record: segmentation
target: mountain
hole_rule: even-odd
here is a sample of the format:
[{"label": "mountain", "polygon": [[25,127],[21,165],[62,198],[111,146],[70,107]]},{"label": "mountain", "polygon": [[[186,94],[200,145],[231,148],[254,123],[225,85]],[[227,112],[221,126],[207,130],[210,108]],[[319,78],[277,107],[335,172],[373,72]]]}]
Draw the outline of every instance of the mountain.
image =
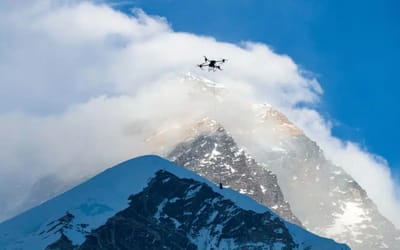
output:
[{"label": "mountain", "polygon": [[169,153],[167,157],[179,165],[183,166],[216,183],[232,188],[250,196],[257,201],[267,206],[284,219],[301,226],[301,222],[296,217],[291,210],[289,203],[285,201],[284,197],[280,188],[275,174],[263,167],[241,148],[236,143],[226,130],[214,120],[207,119],[203,119],[194,124],[195,130],[197,135],[191,137],[178,145]]},{"label": "mountain", "polygon": [[247,197],[229,189],[221,189],[207,180],[187,170],[157,156],[144,156],[120,164],[107,170],[74,188],[16,217],[0,224],[0,249],[164,249],[350,249],[346,246],[312,234],[298,226],[285,221],[279,217],[272,211]]},{"label": "mountain", "polygon": [[[214,106],[213,119],[205,119],[187,125],[188,120],[193,121],[202,117],[202,110],[192,110],[196,115],[188,117],[169,117],[173,124],[163,123],[161,129],[143,141],[151,145],[150,152],[162,155],[191,170],[195,171],[214,182],[214,185],[192,174],[183,175],[174,170],[168,172],[180,178],[191,178],[207,184],[216,192],[231,200],[238,206],[242,203],[227,196],[227,189],[218,189],[215,185],[221,182],[224,187],[229,187],[249,196],[268,207],[279,216],[312,232],[348,244],[354,249],[399,249],[400,234],[391,222],[381,215],[376,205],[369,199],[367,194],[357,182],[340,167],[333,164],[324,156],[324,152],[298,128],[288,120],[286,116],[268,105],[254,105],[234,100],[225,103],[225,89],[214,82],[188,74],[181,82],[182,87],[189,88],[190,97],[203,105]],[[6,245],[10,248],[16,246],[27,246],[40,244],[41,248],[56,248],[82,245],[91,232],[106,233],[110,228],[109,220],[117,222],[115,215],[121,216],[130,220],[135,218],[125,216],[136,209],[124,211],[131,206],[127,199],[139,193],[148,186],[149,180],[155,177],[157,171],[166,167],[162,167],[147,171],[134,173],[127,170],[113,177],[105,177],[104,181],[99,181],[99,176],[94,177],[96,185],[92,186],[85,183],[11,220],[0,224],[0,246]],[[40,183],[32,191],[35,197],[48,198],[68,186],[72,183],[65,183],[63,187],[51,177]],[[42,201],[33,199],[31,205]],[[105,171],[100,176],[109,176]],[[116,184],[115,179],[119,180],[122,184]],[[138,164],[126,163],[121,165],[134,165]],[[199,98],[204,94],[208,98]]]},{"label": "mountain", "polygon": [[[193,132],[184,140],[171,150],[167,157],[179,165],[183,166],[216,183],[221,182],[225,185],[249,196],[268,207],[282,217],[307,229],[319,235],[347,243],[354,249],[366,250],[387,249],[400,249],[400,233],[389,220],[380,214],[376,206],[356,181],[341,168],[333,164],[325,158],[323,151],[281,113],[269,106],[255,106],[255,115],[259,120],[260,127],[256,133],[263,129],[278,131],[284,136],[274,136],[274,144],[257,144],[257,140],[252,140],[246,147],[256,158],[250,157],[243,147],[239,147],[233,138],[221,125],[210,119],[203,119],[194,124],[190,125]],[[249,141],[251,131],[236,132],[237,138],[246,137],[243,141]]]},{"label": "mountain", "polygon": [[[363,188],[343,169],[329,161],[317,143],[310,139],[283,114],[269,105],[253,105],[242,118],[236,117],[238,125],[233,125],[231,120],[223,125],[224,115],[218,116],[223,119],[221,125],[207,118],[195,123],[175,128],[170,132],[166,128],[150,140],[160,142],[164,138],[170,138],[169,133],[178,134],[177,129],[186,136],[177,141],[175,146],[165,151],[164,155],[178,164],[192,170],[216,183],[222,182],[223,184],[248,195],[267,206],[283,217],[317,234],[347,243],[355,250],[400,249],[400,233],[390,221],[383,216]],[[214,95],[218,91],[216,98],[216,109],[223,107],[224,97],[223,88],[216,83],[193,75],[189,75],[185,78],[186,84],[191,83],[200,87],[205,94]],[[199,124],[206,123],[205,127]]]},{"label": "mountain", "polygon": [[319,146],[298,129],[281,113],[269,106],[259,106],[257,110],[260,120],[266,122],[276,121],[281,129],[289,135],[275,142],[282,150],[270,150],[259,145],[254,145],[252,152],[256,155],[258,160],[277,174],[280,185],[286,198],[290,203],[295,214],[302,222],[306,229],[323,236],[333,238],[338,241],[347,243],[354,249],[372,250],[381,249],[400,249],[400,233],[391,222],[382,215],[363,188],[348,174],[340,167],[327,160]]}]

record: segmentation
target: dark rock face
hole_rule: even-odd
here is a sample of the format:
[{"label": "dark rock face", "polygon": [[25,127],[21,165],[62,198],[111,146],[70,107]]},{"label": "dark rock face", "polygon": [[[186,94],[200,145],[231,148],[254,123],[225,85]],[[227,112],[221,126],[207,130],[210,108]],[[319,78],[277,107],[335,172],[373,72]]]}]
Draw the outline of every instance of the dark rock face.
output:
[{"label": "dark rock face", "polygon": [[180,144],[174,149],[170,153],[167,157],[177,164],[197,173],[217,184],[221,183],[226,186],[248,195],[257,201],[267,206],[283,218],[300,226],[301,223],[292,212],[289,203],[286,202],[278,183],[276,175],[259,164],[242,149],[239,148],[231,136],[221,127],[217,127],[201,134],[194,139],[190,139]]},{"label": "dark rock face", "polygon": [[41,235],[51,233],[63,233],[65,229],[70,229],[73,227],[71,223],[73,220],[75,216],[72,214],[68,212],[66,212],[66,214],[58,219],[47,224],[47,229],[39,233],[39,235]]},{"label": "dark rock face", "polygon": [[76,249],[74,245],[72,244],[71,240],[62,233],[59,239],[58,240],[47,247],[46,248],[45,250],[72,250]]},{"label": "dark rock face", "polygon": [[93,231],[79,248],[83,250],[94,249],[100,250],[105,249],[213,249],[271,249],[277,244],[284,249],[294,249],[296,245],[283,221],[278,217],[269,212],[257,213],[239,208],[231,201],[216,193],[208,185],[189,179],[180,179],[165,171],[160,170],[145,189],[140,193],[130,197],[130,206],[109,219],[106,224]]}]

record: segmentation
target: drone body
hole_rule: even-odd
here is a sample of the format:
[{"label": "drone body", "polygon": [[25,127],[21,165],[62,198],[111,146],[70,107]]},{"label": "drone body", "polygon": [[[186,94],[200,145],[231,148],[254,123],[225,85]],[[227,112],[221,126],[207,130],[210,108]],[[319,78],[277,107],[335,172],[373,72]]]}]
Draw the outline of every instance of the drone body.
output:
[{"label": "drone body", "polygon": [[213,71],[215,72],[218,68],[218,70],[222,70],[221,65],[227,61],[227,59],[215,60],[211,60],[204,56],[205,62],[197,65],[200,69],[203,69],[203,67],[208,67],[208,71]]}]

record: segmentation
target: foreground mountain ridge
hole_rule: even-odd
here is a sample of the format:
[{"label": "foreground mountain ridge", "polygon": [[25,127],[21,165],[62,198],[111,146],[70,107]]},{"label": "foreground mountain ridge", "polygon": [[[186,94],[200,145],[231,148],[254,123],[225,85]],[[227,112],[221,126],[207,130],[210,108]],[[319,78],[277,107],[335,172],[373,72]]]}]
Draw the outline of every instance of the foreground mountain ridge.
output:
[{"label": "foreground mountain ridge", "polygon": [[240,249],[244,247],[251,249],[350,249],[346,246],[312,234],[293,224],[284,221],[271,211],[247,197],[229,189],[222,189],[201,177],[157,156],[144,156],[120,164],[109,169],[61,195],[12,219],[0,224],[0,246],[4,249],[59,249],[64,246],[68,249],[159,249],[163,247],[167,249]]}]

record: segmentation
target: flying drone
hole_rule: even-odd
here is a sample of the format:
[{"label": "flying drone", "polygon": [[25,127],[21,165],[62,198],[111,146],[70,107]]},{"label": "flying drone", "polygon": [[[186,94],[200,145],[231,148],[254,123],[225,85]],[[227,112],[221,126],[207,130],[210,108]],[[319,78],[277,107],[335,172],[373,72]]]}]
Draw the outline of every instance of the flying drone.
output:
[{"label": "flying drone", "polygon": [[213,71],[215,72],[218,68],[218,70],[222,70],[221,65],[227,61],[227,59],[215,60],[211,60],[204,56],[205,62],[197,65],[200,69],[203,69],[203,67],[208,67],[208,71]]}]

